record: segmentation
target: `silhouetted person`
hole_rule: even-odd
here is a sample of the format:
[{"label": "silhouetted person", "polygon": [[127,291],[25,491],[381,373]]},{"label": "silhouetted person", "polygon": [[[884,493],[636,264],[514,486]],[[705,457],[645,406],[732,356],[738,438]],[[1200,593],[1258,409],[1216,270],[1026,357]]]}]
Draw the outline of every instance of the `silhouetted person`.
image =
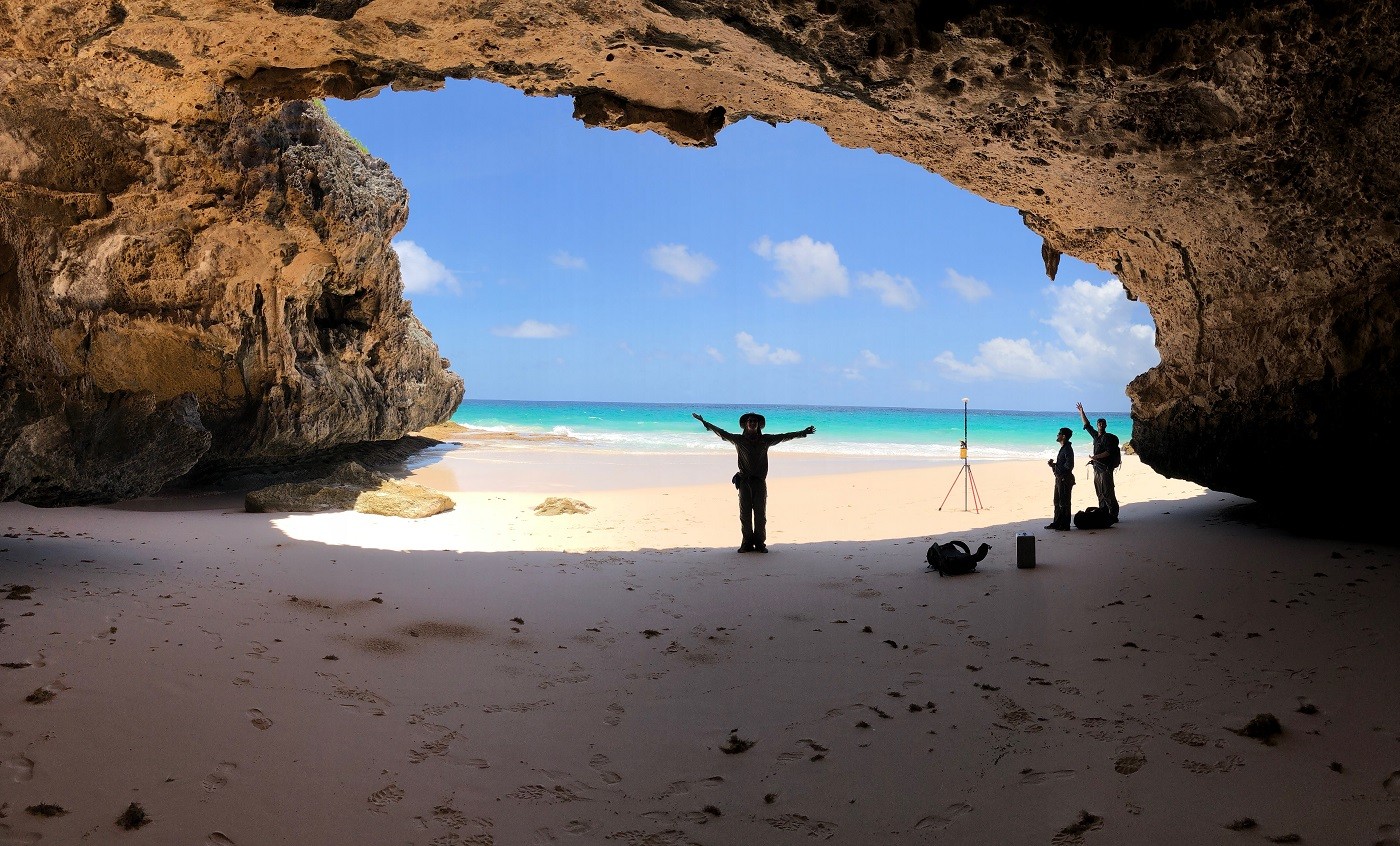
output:
[{"label": "silhouetted person", "polygon": [[1070,442],[1073,432],[1069,427],[1061,427],[1056,439],[1060,446],[1057,458],[1047,462],[1055,477],[1053,502],[1054,514],[1053,522],[1044,528],[1063,531],[1071,529],[1071,498],[1072,488],[1075,483],[1074,470],[1074,453]]},{"label": "silhouetted person", "polygon": [[1121,454],[1119,438],[1106,430],[1106,419],[1101,417],[1097,419],[1097,430],[1091,427],[1081,402],[1076,404],[1085,430],[1089,432],[1092,439],[1092,453],[1089,463],[1094,468],[1094,479],[1099,508],[1109,513],[1114,523],[1118,522],[1119,506],[1116,496],[1114,476],[1114,472],[1121,463]]},{"label": "silhouetted person", "polygon": [[760,414],[750,412],[742,415],[739,420],[741,434],[733,434],[707,422],[698,412],[691,415],[709,430],[736,447],[739,473],[734,477],[739,496],[742,543],[737,551],[741,553],[753,552],[766,553],[766,478],[768,470],[768,449],[771,445],[813,434],[816,427],[811,426],[799,431],[773,435],[762,434],[766,419]]}]

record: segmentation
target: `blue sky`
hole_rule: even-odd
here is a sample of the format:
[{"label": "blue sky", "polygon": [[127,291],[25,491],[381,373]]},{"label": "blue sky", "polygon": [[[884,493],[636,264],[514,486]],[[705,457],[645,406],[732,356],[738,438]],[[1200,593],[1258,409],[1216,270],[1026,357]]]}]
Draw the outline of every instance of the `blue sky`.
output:
[{"label": "blue sky", "polygon": [[441,92],[384,92],[367,100],[326,103],[333,118],[395,171],[410,193],[408,225],[395,239],[408,298],[473,398],[702,403],[750,403],[955,408],[968,396],[973,407],[1026,410],[1127,410],[1126,383],[1158,361],[1147,307],[1128,300],[1112,274],[1065,256],[1054,284],[1045,277],[1038,237],[1023,226],[1016,210],[992,204],[896,157],[836,147],[818,126],[743,121],[721,130],[715,148],[681,148],[652,133],[587,128],[572,118],[572,99],[528,97],[502,85],[453,81]]}]

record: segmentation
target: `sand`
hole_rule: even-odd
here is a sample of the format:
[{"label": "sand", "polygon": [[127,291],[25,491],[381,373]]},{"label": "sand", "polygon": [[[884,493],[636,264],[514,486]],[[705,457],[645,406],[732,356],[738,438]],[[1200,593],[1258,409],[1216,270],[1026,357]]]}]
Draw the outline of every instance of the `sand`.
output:
[{"label": "sand", "polygon": [[[617,456],[522,440],[435,451],[406,475],[452,495],[455,510],[418,521],[357,514],[246,514],[236,493],[149,499],[112,506],[43,510],[6,502],[0,513],[0,775],[0,843],[271,844],[1183,844],[1400,842],[1399,570],[1396,545],[1307,538],[1233,519],[1241,500],[1158,476],[1129,456],[1118,478],[1123,522],[1110,530],[1048,533],[1051,478],[1043,462],[972,463],[972,489],[956,465],[917,467],[773,453],[768,555],[740,555],[731,457]],[[941,578],[924,566],[929,543],[956,539],[992,547],[974,574]],[[1037,567],[1017,569],[1015,537],[1035,533]],[[1267,713],[1282,731],[1260,739],[1239,732]],[[578,513],[534,513],[550,497],[589,505]],[[129,832],[116,823],[134,802],[149,821]],[[1093,502],[1087,469],[1075,489],[1076,510]]]}]

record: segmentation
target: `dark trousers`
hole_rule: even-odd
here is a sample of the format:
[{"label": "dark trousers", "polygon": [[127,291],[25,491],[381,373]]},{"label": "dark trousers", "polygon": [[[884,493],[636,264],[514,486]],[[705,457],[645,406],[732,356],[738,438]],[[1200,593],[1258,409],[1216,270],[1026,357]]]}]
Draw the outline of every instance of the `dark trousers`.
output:
[{"label": "dark trousers", "polygon": [[1073,477],[1061,477],[1057,476],[1054,485],[1054,517],[1051,525],[1066,529],[1070,528],[1072,524],[1071,513],[1071,495],[1074,482]]},{"label": "dark trousers", "polygon": [[1108,511],[1114,519],[1118,519],[1119,505],[1116,496],[1114,478],[1114,468],[1101,468],[1095,467],[1094,474],[1095,489],[1100,509]]},{"label": "dark trousers", "polygon": [[767,493],[766,480],[750,479],[742,479],[739,488],[739,507],[743,546],[760,546],[766,544],[766,499]]}]

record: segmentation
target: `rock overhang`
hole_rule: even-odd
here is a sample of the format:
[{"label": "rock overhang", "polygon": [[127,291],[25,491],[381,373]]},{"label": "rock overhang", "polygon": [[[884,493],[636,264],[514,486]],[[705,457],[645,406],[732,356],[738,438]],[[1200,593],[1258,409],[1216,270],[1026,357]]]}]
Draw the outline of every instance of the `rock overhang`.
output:
[{"label": "rock overhang", "polygon": [[[63,480],[34,485],[35,467],[11,463],[9,450],[29,427],[56,415],[78,421],[115,397],[163,397],[160,388],[111,362],[153,360],[173,374],[165,393],[192,397],[210,440],[197,465],[269,460],[360,440],[389,439],[447,416],[463,392],[404,302],[389,242],[407,211],[394,178],[302,100],[365,96],[382,88],[435,89],[451,78],[491,79],[534,94],[573,96],[576,117],[591,125],[655,131],[680,144],[713,145],[722,126],[745,118],[816,123],[839,144],[898,155],[992,201],[1014,207],[1043,239],[1047,271],[1064,252],[1112,271],[1155,317],[1161,363],[1130,384],[1136,452],[1159,472],[1279,505],[1314,499],[1299,469],[1333,463],[1342,445],[1377,442],[1395,416],[1397,245],[1396,27],[1389,4],[1164,3],[1145,10],[1113,4],[794,2],[497,2],[445,8],[436,3],[347,0],[281,0],[212,5],[167,1],[46,5],[19,19],[0,13],[0,266],[0,304],[12,329],[0,343],[11,400],[0,408],[5,497],[64,502]],[[97,266],[104,297],[77,297],[61,283]],[[165,364],[185,336],[196,338],[183,365]],[[186,472],[154,461],[151,479]],[[1357,461],[1337,481],[1362,483]]]}]

